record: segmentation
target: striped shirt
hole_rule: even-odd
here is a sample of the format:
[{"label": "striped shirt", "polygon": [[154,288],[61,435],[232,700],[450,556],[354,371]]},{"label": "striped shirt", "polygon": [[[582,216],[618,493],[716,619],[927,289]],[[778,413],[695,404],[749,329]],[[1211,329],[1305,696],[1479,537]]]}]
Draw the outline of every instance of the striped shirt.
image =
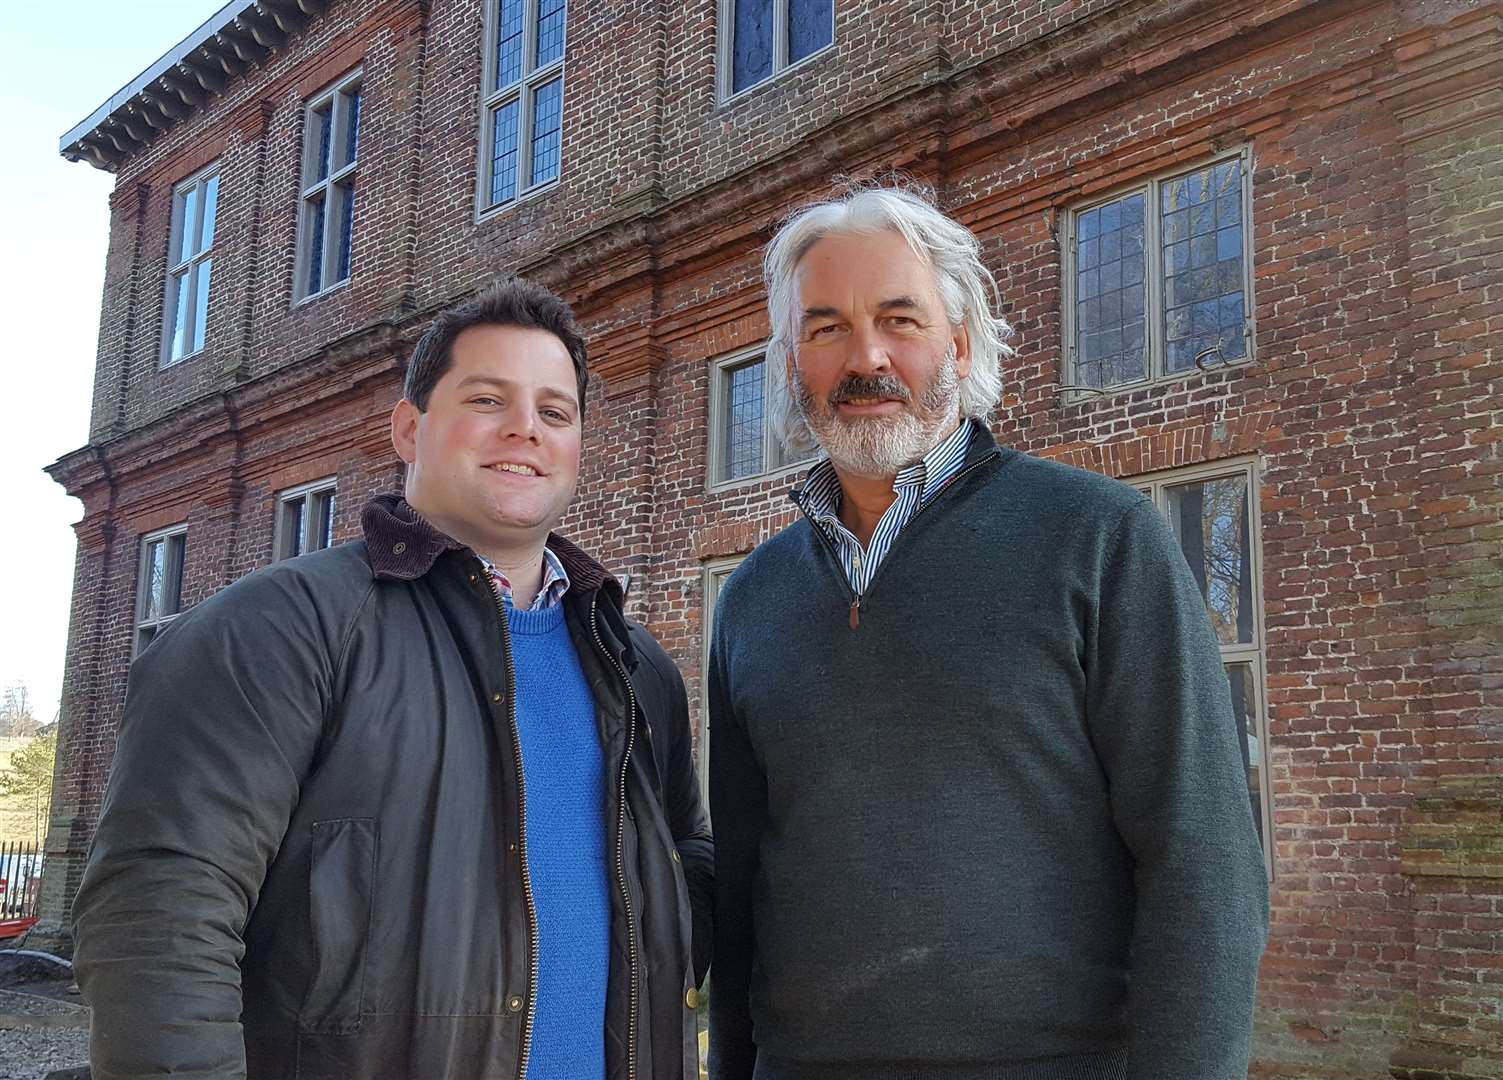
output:
[{"label": "striped shirt", "polygon": [[880,519],[868,547],[864,548],[860,540],[838,520],[842,491],[837,473],[828,458],[821,459],[810,471],[802,488],[794,493],[793,498],[803,511],[835,544],[848,581],[857,598],[864,596],[870,581],[900,532],[925,505],[957,474],[964,462],[971,434],[972,423],[964,420],[954,432],[935,446],[919,461],[896,473],[893,486],[896,498]]},{"label": "striped shirt", "polygon": [[[528,610],[535,611],[545,610],[559,604],[570,586],[569,578],[558,556],[545,546],[543,553],[544,559],[542,584]],[[514,606],[511,583],[502,571],[486,557],[477,553],[493,589],[508,610]]]}]

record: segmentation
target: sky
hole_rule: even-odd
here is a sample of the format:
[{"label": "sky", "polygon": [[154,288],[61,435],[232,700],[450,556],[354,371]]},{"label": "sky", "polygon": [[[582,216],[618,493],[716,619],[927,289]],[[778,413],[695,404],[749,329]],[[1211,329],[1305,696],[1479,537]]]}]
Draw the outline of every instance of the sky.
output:
[{"label": "sky", "polygon": [[7,33],[0,37],[0,115],[5,117],[3,158],[0,162],[0,295],[6,309],[9,346],[3,379],[5,417],[0,422],[0,489],[11,525],[0,530],[0,596],[6,618],[0,621],[0,689],[25,684],[39,720],[50,722],[57,711],[65,656],[76,547],[72,526],[82,515],[82,506],[41,470],[87,441],[113,175],[59,156],[59,138],[215,12],[224,0],[77,0],[39,5],[6,0]]}]

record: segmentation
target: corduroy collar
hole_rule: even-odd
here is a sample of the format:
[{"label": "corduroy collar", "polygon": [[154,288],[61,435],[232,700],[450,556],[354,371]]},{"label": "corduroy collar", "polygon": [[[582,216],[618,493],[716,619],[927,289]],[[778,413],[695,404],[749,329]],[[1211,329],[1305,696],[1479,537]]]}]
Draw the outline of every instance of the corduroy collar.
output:
[{"label": "corduroy collar", "polygon": [[[399,496],[387,494],[374,497],[363,508],[361,520],[368,557],[375,578],[391,580],[413,580],[429,572],[440,555],[449,550],[469,550],[466,546],[434,527]],[[546,544],[559,558],[569,577],[572,589],[584,593],[603,588],[614,596],[617,606],[623,601],[620,582],[600,564],[576,545],[556,533],[550,533]]]}]

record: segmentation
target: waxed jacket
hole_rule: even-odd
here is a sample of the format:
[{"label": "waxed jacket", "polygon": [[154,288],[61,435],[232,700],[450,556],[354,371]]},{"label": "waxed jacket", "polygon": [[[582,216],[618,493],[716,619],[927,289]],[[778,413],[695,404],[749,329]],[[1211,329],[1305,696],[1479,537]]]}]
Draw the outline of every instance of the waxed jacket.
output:
[{"label": "waxed jacket", "polygon": [[[427,525],[403,502],[390,496],[371,501],[363,513],[364,540],[260,569],[194,608],[165,630],[133,666],[111,778],[75,909],[75,972],[93,1012],[92,1061],[95,1080],[169,1075],[202,1078],[504,1080],[524,1075],[534,1012],[536,919],[525,878],[525,805],[513,711],[514,679],[504,615],[472,552]],[[619,582],[576,547],[556,535],[548,541],[570,575],[565,618],[597,706],[607,770],[606,832],[613,883],[605,1039],[608,1080],[689,1080],[697,1074],[692,993],[708,962],[712,845],[694,774],[683,683],[657,642],[622,614]]]}]

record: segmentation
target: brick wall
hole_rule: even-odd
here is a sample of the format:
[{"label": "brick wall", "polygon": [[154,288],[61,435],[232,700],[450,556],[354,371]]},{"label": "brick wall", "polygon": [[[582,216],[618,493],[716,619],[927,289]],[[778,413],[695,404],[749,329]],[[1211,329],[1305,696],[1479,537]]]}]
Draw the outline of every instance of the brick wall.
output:
[{"label": "brick wall", "polygon": [[[548,191],[477,223],[475,201],[481,11],[478,0],[347,0],[121,168],[115,197],[90,445],[59,461],[53,474],[84,501],[65,690],[64,743],[43,901],[52,933],[61,935],[107,774],[131,647],[139,537],[159,526],[189,523],[185,600],[195,602],[270,558],[277,491],[337,475],[340,537],[355,535],[361,501],[400,482],[384,427],[406,357],[428,314],[500,270],[520,268],[570,296],[590,329],[595,367],[580,488],[565,529],[635,581],[630,605],[674,654],[698,702],[705,560],[740,554],[790,520],[784,479],[706,490],[710,361],[766,337],[758,252],[777,217],[842,174],[898,167],[935,184],[949,208],[980,234],[1018,336],[995,429],[1010,445],[1127,479],[1229,459],[1257,461],[1273,837],[1273,926],[1257,1017],[1259,1076],[1503,1077],[1503,787],[1495,781],[1503,761],[1503,472],[1497,348],[1503,317],[1503,5],[1470,3],[1294,2],[839,3],[833,49],[782,77],[724,103],[717,98],[715,3],[575,1],[569,11],[562,180]],[[1063,217],[1077,202],[1237,146],[1251,147],[1254,362],[1101,396],[1062,393]],[[302,105],[308,96],[358,64],[364,73],[364,117],[352,284],[300,306],[291,302]],[[171,184],[216,158],[223,169],[208,346],[199,358],[157,369]]]}]

